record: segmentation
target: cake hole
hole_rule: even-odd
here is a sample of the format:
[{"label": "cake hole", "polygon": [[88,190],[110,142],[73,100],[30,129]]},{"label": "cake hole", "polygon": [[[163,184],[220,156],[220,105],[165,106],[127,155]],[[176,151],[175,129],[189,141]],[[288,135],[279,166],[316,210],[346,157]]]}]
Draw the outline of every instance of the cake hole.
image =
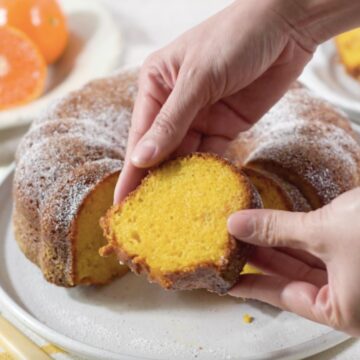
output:
[{"label": "cake hole", "polygon": [[140,243],[141,241],[140,234],[139,236],[138,232],[134,231],[131,233],[131,237],[135,242]]}]

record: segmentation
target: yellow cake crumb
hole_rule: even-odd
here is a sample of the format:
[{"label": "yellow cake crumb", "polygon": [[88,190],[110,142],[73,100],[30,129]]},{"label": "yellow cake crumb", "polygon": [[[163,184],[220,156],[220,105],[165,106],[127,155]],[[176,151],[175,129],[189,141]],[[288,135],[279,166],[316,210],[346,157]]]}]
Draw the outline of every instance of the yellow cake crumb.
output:
[{"label": "yellow cake crumb", "polygon": [[254,319],[251,315],[247,314],[244,314],[243,317],[243,321],[245,324],[249,324],[253,322],[254,320]]},{"label": "yellow cake crumb", "polygon": [[241,273],[242,274],[261,274],[262,272],[253,266],[247,263],[246,263]]}]

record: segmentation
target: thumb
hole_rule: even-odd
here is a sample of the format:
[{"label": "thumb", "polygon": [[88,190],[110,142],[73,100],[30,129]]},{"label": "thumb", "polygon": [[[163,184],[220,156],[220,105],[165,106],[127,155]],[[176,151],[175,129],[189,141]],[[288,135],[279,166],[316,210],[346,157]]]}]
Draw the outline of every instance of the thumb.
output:
[{"label": "thumb", "polygon": [[208,93],[204,89],[204,76],[197,76],[190,70],[181,70],[174,88],[157,115],[149,130],[143,136],[137,144],[131,155],[131,161],[136,167],[145,168],[153,166],[159,163],[168,156],[180,145],[196,116],[205,103],[205,97],[201,98],[201,94]]},{"label": "thumb", "polygon": [[326,243],[325,239],[326,235],[326,218],[328,217],[323,215],[328,213],[326,207],[321,209],[307,213],[295,212],[290,212],[275,210],[248,210],[240,211],[231,215],[228,220],[228,230],[231,235],[245,242],[264,247],[285,247],[303,250],[318,256],[319,257],[323,253]]}]

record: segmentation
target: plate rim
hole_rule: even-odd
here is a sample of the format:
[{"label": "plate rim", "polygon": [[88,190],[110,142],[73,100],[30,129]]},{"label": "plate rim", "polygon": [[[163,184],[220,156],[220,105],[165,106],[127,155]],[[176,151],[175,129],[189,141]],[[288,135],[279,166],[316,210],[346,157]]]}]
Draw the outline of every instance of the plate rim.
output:
[{"label": "plate rim", "polygon": [[[71,354],[94,359],[105,358],[109,360],[156,360],[156,358],[117,353],[92,346],[71,338],[51,328],[39,320],[28,311],[20,306],[5,290],[0,281],[0,302],[4,309],[29,329],[50,342],[57,345]],[[249,356],[236,358],[239,360],[280,359],[297,359],[296,354],[302,353],[301,358],[305,355],[306,357],[317,354],[336,346],[352,337],[349,335],[329,328],[329,331],[316,338],[310,339],[296,345],[291,348],[291,354],[288,349],[281,349]],[[13,177],[16,163],[12,163],[0,183],[0,191],[8,181]]]},{"label": "plate rim", "polygon": [[[324,54],[327,49],[331,47],[333,52],[335,45],[333,39],[329,39],[323,43],[318,46],[314,55],[310,62],[306,66],[302,74],[298,79],[303,83],[318,96],[346,112],[353,122],[360,124],[360,103],[357,103],[353,100],[349,99],[340,97],[333,91],[327,86],[326,82],[322,81],[314,72],[313,68],[317,65],[321,64],[325,61],[328,61],[328,59],[324,60]],[[318,84],[325,87],[327,90],[325,96],[322,92]],[[354,79],[344,71],[345,76],[354,81]]]}]

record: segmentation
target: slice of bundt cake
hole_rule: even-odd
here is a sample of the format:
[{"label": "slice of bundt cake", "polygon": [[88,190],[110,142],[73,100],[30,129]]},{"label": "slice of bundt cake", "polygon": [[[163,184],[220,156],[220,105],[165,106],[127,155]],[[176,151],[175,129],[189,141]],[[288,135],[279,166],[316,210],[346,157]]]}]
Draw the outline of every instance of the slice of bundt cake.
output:
[{"label": "slice of bundt cake", "polygon": [[247,245],[236,240],[228,234],[226,224],[228,216],[236,210],[261,207],[261,201],[257,192],[245,175],[234,166],[224,160],[209,154],[194,154],[167,162],[150,173],[138,188],[127,197],[123,203],[110,209],[101,222],[102,227],[109,244],[100,251],[103,256],[114,253],[136,273],[146,273],[151,281],[155,281],[165,288],[172,289],[187,289],[204,288],[220,294],[226,293],[236,282],[251,248]]}]

